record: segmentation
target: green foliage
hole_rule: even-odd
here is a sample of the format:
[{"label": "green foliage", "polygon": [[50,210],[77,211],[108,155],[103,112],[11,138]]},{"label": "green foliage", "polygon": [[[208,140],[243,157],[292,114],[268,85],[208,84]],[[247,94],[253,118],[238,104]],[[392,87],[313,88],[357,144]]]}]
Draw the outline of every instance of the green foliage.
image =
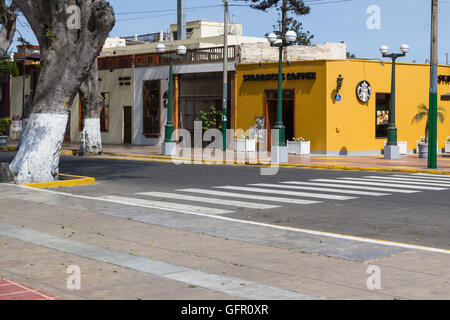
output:
[{"label": "green foliage", "polygon": [[[249,6],[254,9],[261,10],[265,12],[269,9],[275,8],[280,13],[280,17],[277,21],[278,25],[274,25],[275,34],[280,37],[283,37],[282,30],[291,30],[296,32],[298,36],[297,40],[294,44],[301,45],[312,45],[312,39],[315,37],[308,31],[304,31],[302,23],[292,17],[287,17],[287,13],[292,13],[297,16],[305,15],[310,13],[310,7],[306,6],[303,0],[244,0],[253,3]],[[283,11],[285,14],[285,22],[282,21]]]},{"label": "green foliage", "polygon": [[200,111],[200,117],[195,120],[198,121],[202,121],[202,126],[203,130],[207,130],[215,128],[220,129],[222,129],[222,113],[221,111],[216,109],[214,105],[212,105],[208,111]]},{"label": "green foliage", "polygon": [[25,46],[29,49],[33,49],[34,48],[33,44],[22,37],[20,37],[16,40],[19,42],[24,46]]},{"label": "green foliage", "polygon": [[[413,118],[411,124],[417,123],[423,120],[424,119],[426,119],[425,136],[425,141],[421,141],[427,143],[428,143],[429,131],[429,118],[428,120],[429,112],[429,108],[424,104],[420,104],[418,107],[418,111]],[[445,119],[445,115],[443,114],[447,111],[442,107],[438,107],[437,110],[437,119],[442,123],[443,123]]]},{"label": "green foliage", "polygon": [[[293,18],[287,18],[286,21],[286,30],[291,30],[295,32],[298,36],[296,41],[295,43],[296,45],[300,45],[311,46],[314,35],[311,34],[310,31],[304,31],[302,23]],[[273,32],[279,37],[281,37],[281,30],[279,30],[279,26],[281,25],[281,19],[277,20],[278,25],[274,25],[273,27],[275,31]]]},{"label": "green foliage", "polygon": [[53,35],[52,31],[48,28],[46,28],[45,31],[45,35],[47,39],[49,42],[53,42],[56,41],[56,37]]},{"label": "green foliage", "polygon": [[7,133],[11,125],[11,119],[9,118],[0,118],[0,136],[5,136]]},{"label": "green foliage", "polygon": [[19,69],[17,65],[14,61],[11,61],[7,58],[3,58],[5,59],[0,59],[0,74],[5,74],[10,75],[14,77],[17,77],[19,74]]}]

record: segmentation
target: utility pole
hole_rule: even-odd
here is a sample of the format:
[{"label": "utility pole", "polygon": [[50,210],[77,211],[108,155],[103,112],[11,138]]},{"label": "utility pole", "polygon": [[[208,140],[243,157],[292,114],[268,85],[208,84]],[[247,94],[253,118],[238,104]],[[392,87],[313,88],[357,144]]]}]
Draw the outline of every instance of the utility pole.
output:
[{"label": "utility pole", "polygon": [[177,13],[177,39],[175,40],[186,40],[186,0],[178,0]]},{"label": "utility pole", "polygon": [[223,0],[224,4],[224,40],[223,63],[223,94],[222,117],[222,124],[223,146],[223,151],[227,151],[227,117],[228,95],[228,18],[229,0]]},{"label": "utility pole", "polygon": [[430,92],[429,115],[429,130],[428,153],[428,169],[437,169],[437,105],[438,67],[438,0],[432,0],[431,34],[431,49],[430,60],[431,58],[430,67]]}]

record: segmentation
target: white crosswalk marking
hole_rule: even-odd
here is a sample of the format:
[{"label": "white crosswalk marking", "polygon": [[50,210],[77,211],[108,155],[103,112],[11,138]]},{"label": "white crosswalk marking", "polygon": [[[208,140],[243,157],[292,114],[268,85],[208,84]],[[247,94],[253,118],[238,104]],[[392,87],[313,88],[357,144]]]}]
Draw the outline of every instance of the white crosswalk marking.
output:
[{"label": "white crosswalk marking", "polygon": [[439,186],[450,187],[450,181],[448,182],[434,180],[424,179],[409,178],[391,177],[382,177],[382,178],[375,176],[365,176],[364,178],[378,179],[398,181],[399,182],[403,181],[407,183],[413,183],[417,184],[426,185]]},{"label": "white crosswalk marking", "polygon": [[245,208],[256,209],[267,209],[278,208],[279,206],[263,204],[259,203],[230,200],[225,199],[211,198],[202,197],[171,193],[155,192],[145,192],[143,193],[138,193],[138,195],[142,195],[146,196],[162,198],[174,199],[200,202],[226,206],[233,206]]},{"label": "white crosswalk marking", "polygon": [[450,179],[445,177],[433,177],[429,176],[413,175],[392,175],[392,177],[400,177],[405,178],[405,177],[414,179],[419,180],[425,180],[436,181],[440,182],[441,181],[450,183]]},{"label": "white crosswalk marking", "polygon": [[[376,182],[375,180],[369,179],[347,178],[342,178],[340,179],[313,179],[310,181],[323,182],[328,182],[346,184],[361,185],[380,186],[384,186],[392,188],[396,188],[426,190],[433,190],[438,191],[443,190],[447,190],[447,188],[429,187],[425,186],[409,185],[405,185],[395,184],[391,181],[388,183],[384,182]],[[340,180],[345,179],[347,180]]]},{"label": "white crosswalk marking", "polygon": [[382,182],[395,183],[398,185],[403,185],[407,184],[411,185],[426,186],[447,187],[450,187],[450,186],[443,184],[434,183],[416,182],[397,180],[390,180],[394,178],[380,178],[376,177],[374,178],[341,178],[344,179],[349,180],[370,181],[377,181]]},{"label": "white crosswalk marking", "polygon": [[414,176],[423,176],[433,178],[439,179],[443,179],[450,180],[450,175],[440,175],[432,174],[420,173],[416,173],[418,174],[414,174]]},{"label": "white crosswalk marking", "polygon": [[395,193],[417,193],[421,191],[413,190],[405,190],[388,188],[374,187],[370,187],[358,185],[353,186],[351,185],[345,185],[333,183],[319,183],[313,182],[293,181],[288,181],[284,182],[280,182],[284,184],[301,185],[321,186],[324,187],[334,187],[348,189],[368,190],[377,191],[381,191]]},{"label": "white crosswalk marking", "polygon": [[345,190],[334,188],[322,188],[318,187],[298,186],[287,185],[277,184],[273,184],[257,183],[255,184],[249,184],[249,186],[266,187],[282,188],[286,189],[305,190],[317,191],[328,192],[332,192],[348,194],[352,194],[372,196],[388,196],[391,194],[385,193],[380,193],[364,191],[352,190]]},{"label": "white crosswalk marking", "polygon": [[217,196],[236,198],[240,198],[256,200],[262,200],[270,202],[274,202],[294,204],[303,204],[305,205],[321,203],[321,201],[317,201],[298,199],[279,197],[268,196],[264,196],[249,194],[234,193],[228,192],[211,190],[205,189],[200,189],[191,188],[187,189],[180,189],[176,191],[195,193]]},{"label": "white crosswalk marking", "polygon": [[262,193],[268,193],[273,194],[286,195],[304,197],[318,198],[322,199],[343,200],[347,200],[356,199],[357,197],[334,195],[315,193],[309,193],[289,191],[282,190],[268,189],[248,187],[226,186],[220,186],[216,188],[231,190],[236,191],[242,191]]},{"label": "white crosswalk marking", "polygon": [[130,198],[126,197],[114,196],[110,195],[110,196],[99,197],[98,199],[102,199],[114,202],[130,205],[146,206],[154,208],[167,209],[172,211],[200,213],[216,215],[225,214],[235,212],[231,211],[219,209],[204,207],[194,206],[182,204],[158,201],[153,201],[137,198]]}]

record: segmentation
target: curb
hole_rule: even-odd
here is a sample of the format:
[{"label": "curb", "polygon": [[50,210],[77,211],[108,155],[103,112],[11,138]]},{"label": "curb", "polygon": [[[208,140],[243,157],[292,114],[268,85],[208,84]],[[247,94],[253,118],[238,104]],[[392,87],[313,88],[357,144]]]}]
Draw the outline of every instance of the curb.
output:
[{"label": "curb", "polygon": [[291,164],[280,164],[280,166],[287,167],[309,168],[314,169],[320,169],[341,170],[364,171],[392,172],[409,173],[426,173],[440,175],[450,175],[450,171],[443,171],[424,169],[409,169],[398,167],[400,168],[382,168],[360,167],[345,166],[325,165],[313,165]]},{"label": "curb", "polygon": [[104,152],[103,155],[115,156],[120,157],[126,157],[137,158],[162,160],[181,161],[189,161],[195,164],[218,164],[241,165],[252,165],[252,166],[256,165],[260,166],[261,165],[267,165],[270,163],[259,162],[251,163],[247,161],[241,161],[213,160],[209,160],[205,159],[197,160],[193,158],[178,158],[167,156],[154,156],[146,155],[132,154],[112,153]]},{"label": "curb", "polygon": [[[405,173],[425,173],[441,175],[450,175],[450,171],[443,171],[424,169],[409,169],[398,167],[400,168],[381,168],[350,166],[322,165],[291,164],[289,163],[280,163],[279,167],[292,168],[319,169],[339,170],[362,171],[394,172]],[[142,158],[164,160],[190,161],[194,163],[221,164],[243,165],[260,166],[268,165],[271,163],[259,163],[251,164],[247,162],[237,161],[229,161],[223,160],[219,161],[215,160],[199,160],[184,158],[174,158],[166,156],[156,156],[132,154],[111,153],[105,152],[104,155],[120,157]]]},{"label": "curb", "polygon": [[53,188],[64,187],[75,186],[88,185],[95,184],[96,181],[95,178],[78,176],[72,175],[63,174],[59,174],[59,178],[62,180],[44,183],[34,183],[21,185],[24,186],[34,188]]},{"label": "curb", "polygon": [[4,151],[9,152],[16,151],[17,149],[17,147],[15,146],[1,146],[0,149],[0,151]]},{"label": "curb", "polygon": [[[450,175],[450,171],[444,171],[425,169],[409,169],[400,167],[396,168],[390,168],[347,166],[302,164],[279,163],[279,166],[286,168],[294,168],[317,169],[339,170],[360,171],[370,171],[402,173],[426,173],[440,175]],[[196,160],[192,158],[173,158],[169,156],[158,156],[134,154],[115,153],[109,152],[104,152],[103,155],[118,157],[123,157],[143,159],[168,160],[183,161],[189,161],[195,164],[216,164],[251,166],[265,166],[270,165],[270,162],[264,162],[252,163],[241,161],[213,160]],[[76,155],[78,151],[74,149],[69,150],[62,150],[62,154],[67,155]]]},{"label": "curb", "polygon": [[61,155],[70,156],[77,155],[78,151],[79,150],[72,149],[69,149],[65,150],[61,150]]}]

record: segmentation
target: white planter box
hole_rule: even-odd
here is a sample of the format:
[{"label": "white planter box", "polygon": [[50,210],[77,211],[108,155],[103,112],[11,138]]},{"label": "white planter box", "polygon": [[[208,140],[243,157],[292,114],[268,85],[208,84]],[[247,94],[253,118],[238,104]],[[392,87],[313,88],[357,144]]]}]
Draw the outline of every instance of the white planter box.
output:
[{"label": "white planter box", "polygon": [[[406,155],[407,153],[407,141],[398,141],[397,144],[399,148],[399,154],[402,155]],[[385,147],[387,143],[387,142],[385,140],[384,145]]]},{"label": "white planter box", "polygon": [[[416,151],[417,155],[419,152],[419,148],[418,146],[420,142],[421,144],[421,141],[417,141],[416,144]],[[437,151],[438,155],[440,153],[438,143],[437,141],[436,146]]]},{"label": "white planter box", "polygon": [[450,153],[450,142],[448,141],[446,141],[445,144],[445,153]]},{"label": "white planter box", "polygon": [[289,154],[304,155],[310,155],[310,141],[303,141],[305,142],[299,141],[287,141],[288,151]]},{"label": "white planter box", "polygon": [[256,139],[235,139],[235,151],[238,152],[256,152]]}]

